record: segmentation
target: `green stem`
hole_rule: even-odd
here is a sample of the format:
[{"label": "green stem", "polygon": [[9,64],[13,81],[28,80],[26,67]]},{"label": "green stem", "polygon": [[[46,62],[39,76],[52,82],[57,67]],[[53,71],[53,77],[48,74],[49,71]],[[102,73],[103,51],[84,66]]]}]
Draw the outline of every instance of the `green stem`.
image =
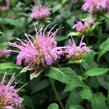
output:
[{"label": "green stem", "polygon": [[62,103],[58,93],[56,89],[54,81],[50,78],[49,79],[49,80],[51,84],[53,90],[55,94],[57,100],[62,109],[64,109],[64,107]]}]

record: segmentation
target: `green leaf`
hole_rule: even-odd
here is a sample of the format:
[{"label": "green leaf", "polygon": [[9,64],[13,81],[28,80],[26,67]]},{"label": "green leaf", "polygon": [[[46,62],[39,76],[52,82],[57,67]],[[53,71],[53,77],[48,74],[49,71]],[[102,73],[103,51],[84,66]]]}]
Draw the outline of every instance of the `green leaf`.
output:
[{"label": "green leaf", "polygon": [[100,46],[99,58],[105,53],[108,51],[109,51],[109,38],[105,40]]},{"label": "green leaf", "polygon": [[54,103],[53,103],[49,105],[47,109],[59,109],[59,108],[58,104]]},{"label": "green leaf", "polygon": [[56,4],[54,8],[53,6],[52,12],[54,13],[59,10],[62,6],[63,5],[58,4],[57,5]]},{"label": "green leaf", "polygon": [[108,109],[108,108],[105,101],[106,101],[106,100],[105,96],[101,93],[97,93],[93,98],[91,102],[92,106],[92,109]]},{"label": "green leaf", "polygon": [[97,77],[97,79],[100,85],[106,89],[107,90],[109,90],[109,76],[107,74],[105,78],[105,76]]},{"label": "green leaf", "polygon": [[46,80],[44,80],[42,81],[37,84],[35,84],[37,85],[33,87],[31,94],[33,94],[42,90],[48,86],[49,84],[50,83]]},{"label": "green leaf", "polygon": [[66,86],[64,90],[64,93],[70,91],[72,91],[76,88],[81,87],[85,88],[83,87],[87,87],[85,83],[81,80],[78,78],[73,78]]},{"label": "green leaf", "polygon": [[79,94],[81,97],[82,98],[90,101],[93,97],[92,91],[88,88],[86,89],[87,88],[83,89],[83,90],[79,92]]},{"label": "green leaf", "polygon": [[1,33],[3,36],[4,33],[0,31],[0,35]]},{"label": "green leaf", "polygon": [[2,20],[4,21],[4,22],[8,24],[12,25],[16,27],[20,25],[19,24],[18,20],[13,19],[9,18],[6,18]]},{"label": "green leaf", "polygon": [[87,77],[88,76],[99,76],[105,74],[109,71],[109,68],[95,68],[91,69],[85,72],[85,76]]},{"label": "green leaf", "polygon": [[78,105],[73,105],[75,106],[72,106],[68,109],[84,109],[82,106]]},{"label": "green leaf", "polygon": [[91,31],[95,29],[100,23],[101,25],[101,22],[96,22],[92,25],[91,30]]},{"label": "green leaf", "polygon": [[[70,68],[69,67],[63,68],[61,68],[51,67],[50,70],[47,75],[49,77],[59,81],[63,83],[67,83],[65,84],[69,83],[72,79],[78,78],[78,77],[74,71]],[[60,80],[60,78],[61,78],[61,79]]]},{"label": "green leaf", "polygon": [[73,17],[69,19],[65,22],[70,26],[72,26],[74,24],[75,18]]},{"label": "green leaf", "polygon": [[23,103],[26,108],[29,109],[35,109],[32,101],[30,97],[25,95],[23,96],[24,100]]},{"label": "green leaf", "polygon": [[60,41],[58,42],[63,41],[64,41],[68,39],[67,37],[62,36],[58,36],[57,38],[56,36],[56,41]]},{"label": "green leaf", "polygon": [[[2,18],[2,23],[8,24],[16,27],[17,28],[22,29],[23,28],[24,30],[23,26],[24,28],[25,22],[25,18],[14,19],[8,18],[4,18],[3,20]],[[20,23],[19,24],[19,22],[20,22]]]},{"label": "green leaf", "polygon": [[49,77],[59,81],[68,85],[66,87],[64,91],[64,92],[71,91],[78,87],[85,87],[86,86],[84,82],[82,81],[82,77],[77,75],[72,69],[68,67],[66,68],[59,68],[51,67],[51,68],[48,74],[46,75]]},{"label": "green leaf", "polygon": [[109,108],[109,91],[108,89],[107,101],[107,104]]},{"label": "green leaf", "polygon": [[82,63],[82,67],[83,65],[84,69],[88,70],[92,68],[97,68],[98,66],[96,62],[95,63],[94,58],[96,54],[94,51],[92,51],[88,53],[87,54],[85,57],[84,61]]},{"label": "green leaf", "polygon": [[77,91],[72,91],[69,96],[66,103],[65,108],[65,109],[69,109],[69,107],[73,105],[73,106],[78,104],[82,102],[82,99],[79,95]]},{"label": "green leaf", "polygon": [[68,0],[62,0],[62,4],[65,4],[67,1]]},{"label": "green leaf", "polygon": [[21,67],[11,62],[7,62],[3,63],[0,63],[0,68],[1,70],[10,69],[21,69]]}]

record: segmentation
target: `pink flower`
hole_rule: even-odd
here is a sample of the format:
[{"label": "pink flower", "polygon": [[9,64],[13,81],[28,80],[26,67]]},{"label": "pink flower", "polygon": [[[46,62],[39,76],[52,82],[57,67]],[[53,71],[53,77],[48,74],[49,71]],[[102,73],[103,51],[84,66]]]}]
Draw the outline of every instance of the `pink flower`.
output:
[{"label": "pink flower", "polygon": [[87,31],[88,27],[89,27],[89,23],[87,21],[83,23],[80,21],[78,21],[73,27],[74,30],[75,28],[77,32],[83,32]]},{"label": "pink flower", "polygon": [[10,9],[10,7],[8,6],[0,6],[0,11],[6,11]]},{"label": "pink flower", "polygon": [[93,17],[89,18],[86,22],[89,22],[87,23],[91,25],[94,24],[94,20],[95,21]]},{"label": "pink flower", "polygon": [[22,109],[20,108],[22,104],[22,98],[20,97],[19,96],[17,93],[19,89],[17,90],[15,90],[15,86],[12,86],[12,82],[13,83],[15,79],[14,75],[13,75],[10,80],[6,85],[5,82],[5,75],[3,78],[1,82],[0,83],[0,109],[13,109],[18,108]]},{"label": "pink flower", "polygon": [[11,50],[0,50],[0,57],[3,56],[5,56],[11,53]]},{"label": "pink flower", "polygon": [[37,6],[39,7],[35,7],[32,11],[31,16],[33,19],[37,19],[38,20],[43,19],[50,16],[51,13],[50,12],[48,8],[44,6]]},{"label": "pink flower", "polygon": [[83,37],[81,40],[79,46],[77,46],[74,40],[72,39],[74,38],[72,38],[69,44],[66,48],[65,52],[66,52],[68,58],[79,59],[83,58],[85,54],[86,53],[91,51],[92,50],[85,45],[87,44],[83,42]]},{"label": "pink flower", "polygon": [[84,22],[78,21],[73,27],[74,30],[75,28],[77,32],[79,32],[83,33],[87,31],[91,24],[92,25],[94,23],[94,19],[93,18],[89,18],[88,20]]},{"label": "pink flower", "polygon": [[[53,32],[53,30],[54,26],[49,32],[45,33],[45,32],[47,28],[43,30],[42,28],[38,31],[36,31],[36,37],[34,38],[31,36],[26,34],[26,36],[28,40],[24,41],[19,40],[21,41],[18,43],[12,43],[11,46],[15,47],[19,49],[20,49],[19,53],[17,57],[17,64],[21,64],[23,61],[25,65],[33,65],[33,64],[45,66],[48,65],[52,65],[55,61],[59,59],[62,53],[61,49],[58,46],[57,48],[57,44],[55,40],[55,36],[57,32],[57,30]],[[30,36],[32,40],[30,40],[29,36]]]},{"label": "pink flower", "polygon": [[109,10],[109,0],[106,0],[107,10],[108,12]]},{"label": "pink flower", "polygon": [[85,2],[83,6],[82,7],[83,10],[85,11],[92,12],[100,10],[106,9],[107,6],[106,1],[108,0],[85,0]]}]

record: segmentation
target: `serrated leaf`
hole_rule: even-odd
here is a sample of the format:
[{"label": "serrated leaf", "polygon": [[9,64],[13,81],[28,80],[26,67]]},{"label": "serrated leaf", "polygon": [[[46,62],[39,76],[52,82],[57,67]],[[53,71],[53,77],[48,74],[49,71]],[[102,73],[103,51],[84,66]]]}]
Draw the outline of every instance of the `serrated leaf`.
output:
[{"label": "serrated leaf", "polygon": [[21,69],[21,67],[11,62],[3,62],[5,63],[0,63],[0,68],[1,70],[10,69]]},{"label": "serrated leaf", "polygon": [[109,51],[109,38],[105,40],[100,46],[99,58],[108,51]]},{"label": "serrated leaf", "polygon": [[109,70],[109,68],[95,68],[91,69],[85,72],[85,76],[87,77],[90,76],[98,76],[106,74]]},{"label": "serrated leaf", "polygon": [[[59,81],[63,83],[67,83],[66,84],[70,82],[73,78],[77,78],[78,77],[74,71],[70,68],[69,67],[65,68],[61,68],[51,67],[50,70],[47,75],[49,77]],[[61,79],[60,80],[60,78],[61,78]]]},{"label": "serrated leaf", "polygon": [[94,51],[92,51],[88,53],[87,54],[85,57],[84,61],[82,63],[82,67],[83,65],[84,69],[88,70],[92,68],[97,68],[98,66],[96,62],[95,63],[94,58],[96,54]]},{"label": "serrated leaf", "polygon": [[84,87],[82,88],[86,87],[85,83],[78,78],[75,78],[71,80],[66,86],[64,90],[64,93],[69,91],[73,91],[74,89],[80,87]]}]

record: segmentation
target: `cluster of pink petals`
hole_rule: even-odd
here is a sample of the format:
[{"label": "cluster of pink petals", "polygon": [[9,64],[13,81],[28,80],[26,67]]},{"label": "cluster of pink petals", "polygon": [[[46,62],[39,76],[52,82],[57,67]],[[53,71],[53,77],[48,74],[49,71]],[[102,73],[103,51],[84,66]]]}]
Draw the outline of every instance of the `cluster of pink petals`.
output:
[{"label": "cluster of pink petals", "polygon": [[32,11],[31,16],[33,19],[37,19],[38,20],[43,19],[50,16],[51,13],[50,12],[48,8],[44,6],[37,6],[39,7],[35,7]]},{"label": "cluster of pink petals", "polygon": [[14,75],[13,75],[10,80],[7,84],[4,83],[5,79],[5,75],[3,78],[1,82],[0,83],[0,109],[13,109],[17,108],[21,109],[20,106],[21,108],[22,101],[21,97],[19,97],[18,93],[17,95],[18,90],[15,90],[15,86],[10,85],[14,82],[15,78]]},{"label": "cluster of pink petals", "polygon": [[0,57],[3,56],[9,55],[11,52],[11,50],[0,50]]},{"label": "cluster of pink petals", "polygon": [[21,43],[17,44],[19,43],[15,43],[11,44],[12,46],[17,48],[21,50],[20,51],[17,57],[17,59],[16,63],[20,65],[22,62],[22,61],[26,64],[28,64],[34,62],[35,57],[37,53],[35,48],[32,43],[28,42],[25,42],[21,41]]},{"label": "cluster of pink petals", "polygon": [[11,46],[15,47],[19,49],[20,49],[19,53],[17,57],[17,64],[22,64],[20,63],[24,62],[24,64],[34,64],[34,63],[38,65],[43,64],[43,66],[47,65],[51,65],[52,63],[58,59],[59,59],[62,54],[62,52],[60,48],[56,46],[58,45],[57,44],[55,40],[55,36],[57,32],[57,30],[53,32],[52,29],[53,31],[53,27],[49,32],[45,33],[45,32],[47,28],[44,31],[42,28],[38,31],[36,31],[36,36],[34,39],[31,35],[30,37],[34,40],[30,40],[30,39],[27,34],[26,36],[28,40],[26,41],[21,41],[20,39],[20,43],[12,43]]},{"label": "cluster of pink petals", "polygon": [[77,32],[84,32],[88,29],[89,25],[89,23],[87,22],[81,23],[83,22],[79,21],[73,26],[73,29],[76,29]]},{"label": "cluster of pink petals", "polygon": [[10,5],[9,7],[11,0],[5,0],[6,4],[7,5],[1,6],[0,7],[0,11],[6,11],[10,9]]},{"label": "cluster of pink petals", "polygon": [[10,7],[8,6],[0,6],[0,11],[6,11],[10,9]]},{"label": "cluster of pink petals", "polygon": [[109,0],[107,0],[106,5],[108,6],[106,7],[108,12],[109,12]]},{"label": "cluster of pink petals", "polygon": [[72,38],[69,45],[66,47],[66,53],[68,58],[79,59],[83,58],[84,54],[89,52],[92,50],[85,45],[87,44],[83,42],[83,37],[81,40],[79,46],[77,46],[74,40],[72,39],[74,38]]},{"label": "cluster of pink petals", "polygon": [[84,22],[78,21],[73,27],[74,30],[75,28],[77,32],[81,32],[82,33],[86,32],[90,25],[94,23],[94,19],[92,18],[88,19],[88,20]]},{"label": "cluster of pink petals", "polygon": [[88,12],[92,12],[105,9],[108,7],[109,7],[108,5],[107,7],[107,1],[109,0],[85,0],[85,2],[83,6],[82,7],[83,10]]}]

